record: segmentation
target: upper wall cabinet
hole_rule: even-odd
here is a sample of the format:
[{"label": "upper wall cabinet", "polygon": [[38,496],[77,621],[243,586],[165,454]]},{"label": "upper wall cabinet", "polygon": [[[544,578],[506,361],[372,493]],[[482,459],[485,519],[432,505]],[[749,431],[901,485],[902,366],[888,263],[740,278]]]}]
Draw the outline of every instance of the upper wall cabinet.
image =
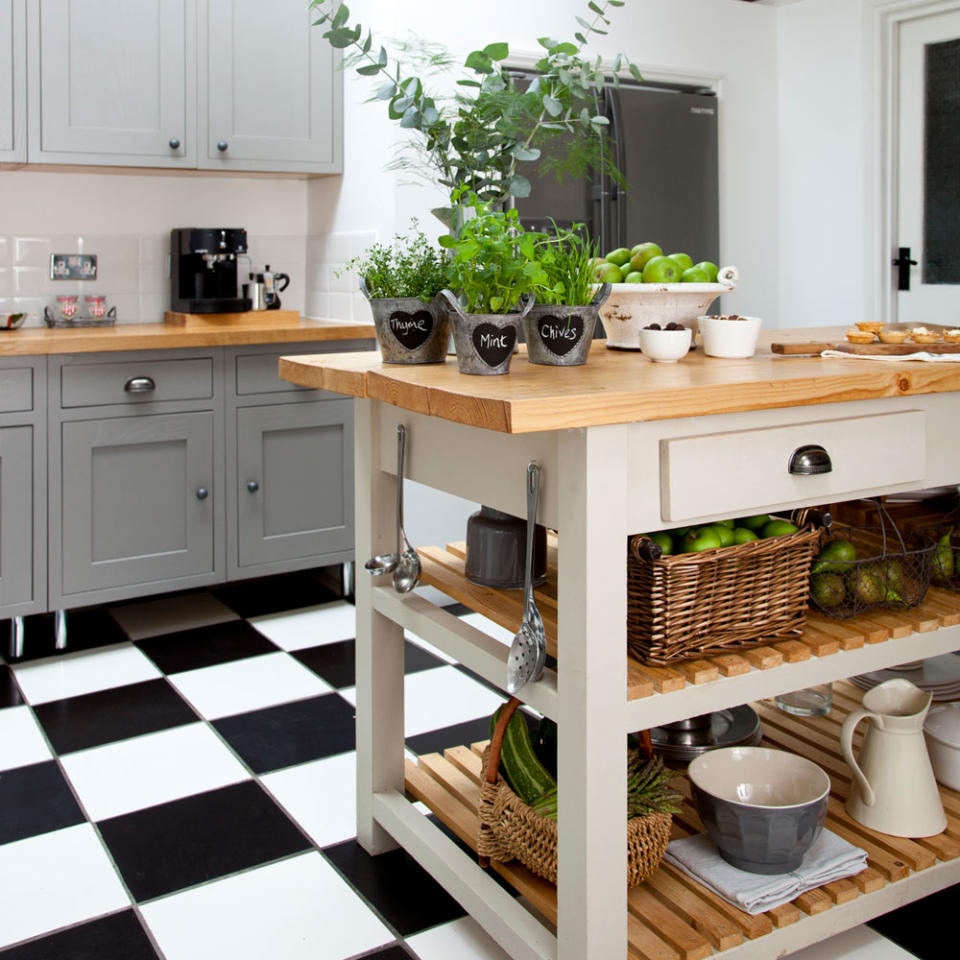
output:
[{"label": "upper wall cabinet", "polygon": [[342,77],[335,54],[319,29],[310,29],[311,17],[304,0],[276,0],[266,5],[260,0],[199,0],[200,168],[330,173],[341,171]]},{"label": "upper wall cabinet", "polygon": [[195,62],[192,25],[195,14],[193,0],[37,0],[29,4],[30,137],[29,156],[31,162],[179,167],[196,166],[195,117],[192,94]]},{"label": "upper wall cabinet", "polygon": [[0,161],[21,162],[26,160],[26,85],[25,0],[0,0]]}]

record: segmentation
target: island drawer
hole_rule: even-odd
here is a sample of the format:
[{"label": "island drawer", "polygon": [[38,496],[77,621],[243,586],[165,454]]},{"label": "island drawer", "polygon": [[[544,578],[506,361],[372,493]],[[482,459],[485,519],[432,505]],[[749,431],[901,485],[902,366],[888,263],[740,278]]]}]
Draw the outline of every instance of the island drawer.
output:
[{"label": "island drawer", "polygon": [[[664,521],[673,522],[722,514],[737,516],[782,503],[843,500],[859,493],[923,481],[926,471],[926,413],[914,410],[826,421],[817,421],[738,431],[664,439],[660,441],[661,516]],[[814,445],[824,448],[833,466],[829,472],[807,475],[790,473],[791,456],[801,447]]]},{"label": "island drawer", "polygon": [[63,408],[179,400],[207,399],[213,397],[213,359],[208,357],[189,359],[159,360],[150,358],[137,360],[68,363],[61,368],[61,404]]},{"label": "island drawer", "polygon": [[31,367],[0,369],[0,413],[28,411],[33,410],[33,371]]}]

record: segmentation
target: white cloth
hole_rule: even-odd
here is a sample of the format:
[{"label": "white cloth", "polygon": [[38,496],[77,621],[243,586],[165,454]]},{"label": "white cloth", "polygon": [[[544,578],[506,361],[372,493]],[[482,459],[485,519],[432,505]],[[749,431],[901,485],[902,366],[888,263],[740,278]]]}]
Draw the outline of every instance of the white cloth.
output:
[{"label": "white cloth", "polygon": [[834,350],[825,350],[819,355],[824,358],[855,359],[899,362],[904,361],[943,362],[955,363],[960,362],[960,353],[942,354],[933,354],[923,351],[902,355],[858,354]]},{"label": "white cloth", "polygon": [[668,846],[665,859],[692,876],[722,898],[753,916],[788,902],[805,892],[830,882],[860,873],[866,866],[867,853],[824,828],[806,854],[799,868],[793,872],[775,875],[765,875],[747,872],[734,867],[725,861],[708,835],[703,834],[672,841]]}]

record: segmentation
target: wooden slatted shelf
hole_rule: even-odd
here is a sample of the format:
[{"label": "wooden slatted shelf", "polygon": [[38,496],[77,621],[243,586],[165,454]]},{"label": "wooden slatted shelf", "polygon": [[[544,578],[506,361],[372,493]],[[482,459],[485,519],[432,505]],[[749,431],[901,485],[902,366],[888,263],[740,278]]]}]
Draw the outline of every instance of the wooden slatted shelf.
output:
[{"label": "wooden slatted shelf", "polygon": [[[669,667],[645,666],[628,654],[628,700],[636,700],[658,693],[670,693],[695,685],[713,682],[720,678],[746,674],[753,668],[761,670],[855,649],[889,640],[960,624],[960,594],[932,587],[919,607],[902,610],[878,610],[850,620],[835,620],[811,610],[802,633],[793,638],[736,652],[677,663]],[[418,551],[422,563],[421,583],[433,587],[512,632],[518,630],[522,617],[522,591],[499,590],[474,584],[466,578],[464,571],[465,543],[459,542],[442,547],[424,547]],[[534,592],[546,628],[548,653],[554,657],[557,652],[557,576],[555,535],[550,534],[548,541],[548,569],[546,583]]]},{"label": "wooden slatted shelf", "polygon": [[[870,894],[943,862],[960,857],[960,793],[940,788],[949,823],[943,835],[912,841],[869,831],[848,816],[843,805],[850,788],[850,772],[839,750],[839,730],[846,715],[861,704],[862,691],[847,682],[835,684],[834,708],[827,717],[799,718],[783,714],[767,702],[756,704],[763,725],[764,745],[797,752],[820,764],[831,778],[827,827],[867,852],[869,866],[860,874],[805,893],[791,903],[753,917],[722,900],[674,866],[663,863],[648,881],[628,892],[629,926],[629,956],[643,960],[699,960],[755,939]],[[480,788],[482,743],[453,748],[406,762],[406,789],[411,796],[421,801],[469,846],[475,849],[479,823],[477,812]],[[557,923],[556,888],[515,862],[491,865],[550,922]],[[704,831],[690,798],[689,782],[679,773],[675,785],[683,795],[682,811],[674,817],[674,838]]]}]

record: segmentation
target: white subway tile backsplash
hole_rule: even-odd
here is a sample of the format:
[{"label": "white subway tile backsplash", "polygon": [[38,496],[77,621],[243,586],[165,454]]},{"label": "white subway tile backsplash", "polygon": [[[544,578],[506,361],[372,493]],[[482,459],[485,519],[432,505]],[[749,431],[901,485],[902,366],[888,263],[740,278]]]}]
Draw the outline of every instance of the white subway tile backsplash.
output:
[{"label": "white subway tile backsplash", "polygon": [[11,238],[4,236],[0,236],[0,267],[4,267],[9,266],[12,260],[13,246]]},{"label": "white subway tile backsplash", "polygon": [[49,258],[52,251],[50,237],[16,237],[14,245],[14,251],[15,263],[19,265],[36,266],[49,268]]},{"label": "white subway tile backsplash", "polygon": [[139,297],[138,314],[140,323],[158,323],[163,322],[165,311],[169,310],[170,300],[168,293],[157,294],[149,293],[141,293]]},{"label": "white subway tile backsplash", "polygon": [[40,267],[32,266],[18,266],[13,267],[14,281],[14,293],[18,296],[30,296],[39,295],[47,292],[47,271]]},{"label": "white subway tile backsplash", "polygon": [[139,257],[141,265],[156,264],[163,264],[165,271],[168,256],[170,251],[170,239],[169,234],[165,233],[161,235],[140,236],[139,241]]},{"label": "white subway tile backsplash", "polygon": [[13,285],[13,274],[11,268],[4,266],[0,266],[0,298],[10,297],[14,294]]}]

